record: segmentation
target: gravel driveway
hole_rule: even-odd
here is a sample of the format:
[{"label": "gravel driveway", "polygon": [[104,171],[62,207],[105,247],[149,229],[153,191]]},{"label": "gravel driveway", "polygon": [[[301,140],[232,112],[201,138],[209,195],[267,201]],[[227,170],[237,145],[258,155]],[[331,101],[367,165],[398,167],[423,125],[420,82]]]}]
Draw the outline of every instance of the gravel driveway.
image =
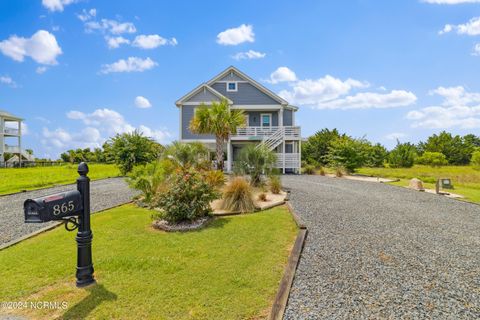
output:
[{"label": "gravel driveway", "polygon": [[439,196],[377,183],[355,181],[317,176],[284,176],[283,181],[285,187],[291,188],[291,203],[308,228],[309,232],[296,275],[284,319],[466,319],[480,319],[480,206],[449,199]]},{"label": "gravel driveway", "polygon": [[[29,198],[34,198],[68,190],[76,189],[76,185],[62,186],[32,191],[0,197],[0,245],[16,239],[52,224],[53,223],[29,224],[24,223],[23,202]],[[91,182],[91,210],[94,212],[110,208],[130,201],[135,194],[127,185],[123,178],[111,178]]]}]

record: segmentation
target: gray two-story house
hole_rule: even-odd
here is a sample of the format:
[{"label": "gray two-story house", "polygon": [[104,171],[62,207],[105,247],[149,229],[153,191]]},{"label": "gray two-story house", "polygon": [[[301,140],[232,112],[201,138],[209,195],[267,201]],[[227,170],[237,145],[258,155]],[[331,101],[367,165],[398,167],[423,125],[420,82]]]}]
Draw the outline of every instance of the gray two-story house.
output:
[{"label": "gray two-story house", "polygon": [[175,102],[180,114],[180,142],[202,142],[213,151],[215,146],[215,136],[195,134],[189,130],[189,124],[194,115],[196,108],[203,103],[208,104],[215,101],[227,100],[231,109],[239,109],[244,111],[246,126],[238,128],[236,134],[231,135],[226,145],[226,172],[231,172],[240,151],[246,144],[262,144],[277,154],[277,167],[284,173],[299,173],[301,165],[301,128],[295,124],[295,114],[298,108],[292,105],[236,68],[231,66],[207,82],[203,83]]}]

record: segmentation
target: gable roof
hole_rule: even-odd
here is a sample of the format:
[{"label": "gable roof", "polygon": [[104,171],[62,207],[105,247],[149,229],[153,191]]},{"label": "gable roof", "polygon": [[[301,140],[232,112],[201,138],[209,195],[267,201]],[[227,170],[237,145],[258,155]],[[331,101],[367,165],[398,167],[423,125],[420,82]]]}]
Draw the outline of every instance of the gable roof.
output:
[{"label": "gable roof", "polygon": [[209,86],[226,76],[229,72],[233,72],[235,73],[246,81],[250,83],[255,87],[278,102],[283,105],[288,105],[288,102],[273,92],[250,77],[233,66],[230,66],[219,74],[207,82]]},{"label": "gable roof", "polygon": [[226,99],[230,105],[234,103],[229,99],[205,83],[203,83],[185,95],[175,102],[176,105],[179,106],[198,93],[203,89],[208,91],[221,100]]},{"label": "gable roof", "polygon": [[23,120],[23,119],[8,112],[3,110],[0,110],[0,117],[2,117],[14,120]]}]

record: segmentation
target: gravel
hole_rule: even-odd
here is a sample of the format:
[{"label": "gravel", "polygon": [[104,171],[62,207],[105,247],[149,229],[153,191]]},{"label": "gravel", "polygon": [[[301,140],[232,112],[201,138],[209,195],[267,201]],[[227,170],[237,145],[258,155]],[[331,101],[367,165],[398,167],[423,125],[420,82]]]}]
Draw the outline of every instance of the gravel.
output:
[{"label": "gravel", "polygon": [[284,186],[291,189],[291,203],[308,228],[309,232],[295,278],[284,319],[476,319],[480,318],[480,206],[438,196],[382,184],[316,176],[285,176],[283,180]]},{"label": "gravel", "polygon": [[[77,185],[67,185],[15,194],[14,195],[0,196],[0,245],[12,241],[53,224],[52,222],[48,223],[28,224],[24,223],[23,203],[26,199],[39,197],[54,193],[75,189]],[[136,193],[128,187],[123,178],[111,178],[91,182],[91,211],[95,212],[106,209],[129,202]]]}]

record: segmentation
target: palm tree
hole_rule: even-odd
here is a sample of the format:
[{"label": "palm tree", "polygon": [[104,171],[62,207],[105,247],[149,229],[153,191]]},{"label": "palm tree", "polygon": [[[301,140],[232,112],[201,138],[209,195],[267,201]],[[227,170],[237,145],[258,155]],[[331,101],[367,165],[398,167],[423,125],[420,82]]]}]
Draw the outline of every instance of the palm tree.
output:
[{"label": "palm tree", "polygon": [[215,135],[216,141],[216,157],[219,170],[223,170],[224,166],[223,155],[224,157],[224,145],[231,134],[235,134],[237,127],[244,126],[245,124],[245,119],[243,111],[239,110],[230,110],[228,101],[224,99],[220,102],[211,101],[211,105],[208,106],[202,103],[196,111],[194,116],[191,121],[189,126],[191,131],[198,134],[211,134]]}]

